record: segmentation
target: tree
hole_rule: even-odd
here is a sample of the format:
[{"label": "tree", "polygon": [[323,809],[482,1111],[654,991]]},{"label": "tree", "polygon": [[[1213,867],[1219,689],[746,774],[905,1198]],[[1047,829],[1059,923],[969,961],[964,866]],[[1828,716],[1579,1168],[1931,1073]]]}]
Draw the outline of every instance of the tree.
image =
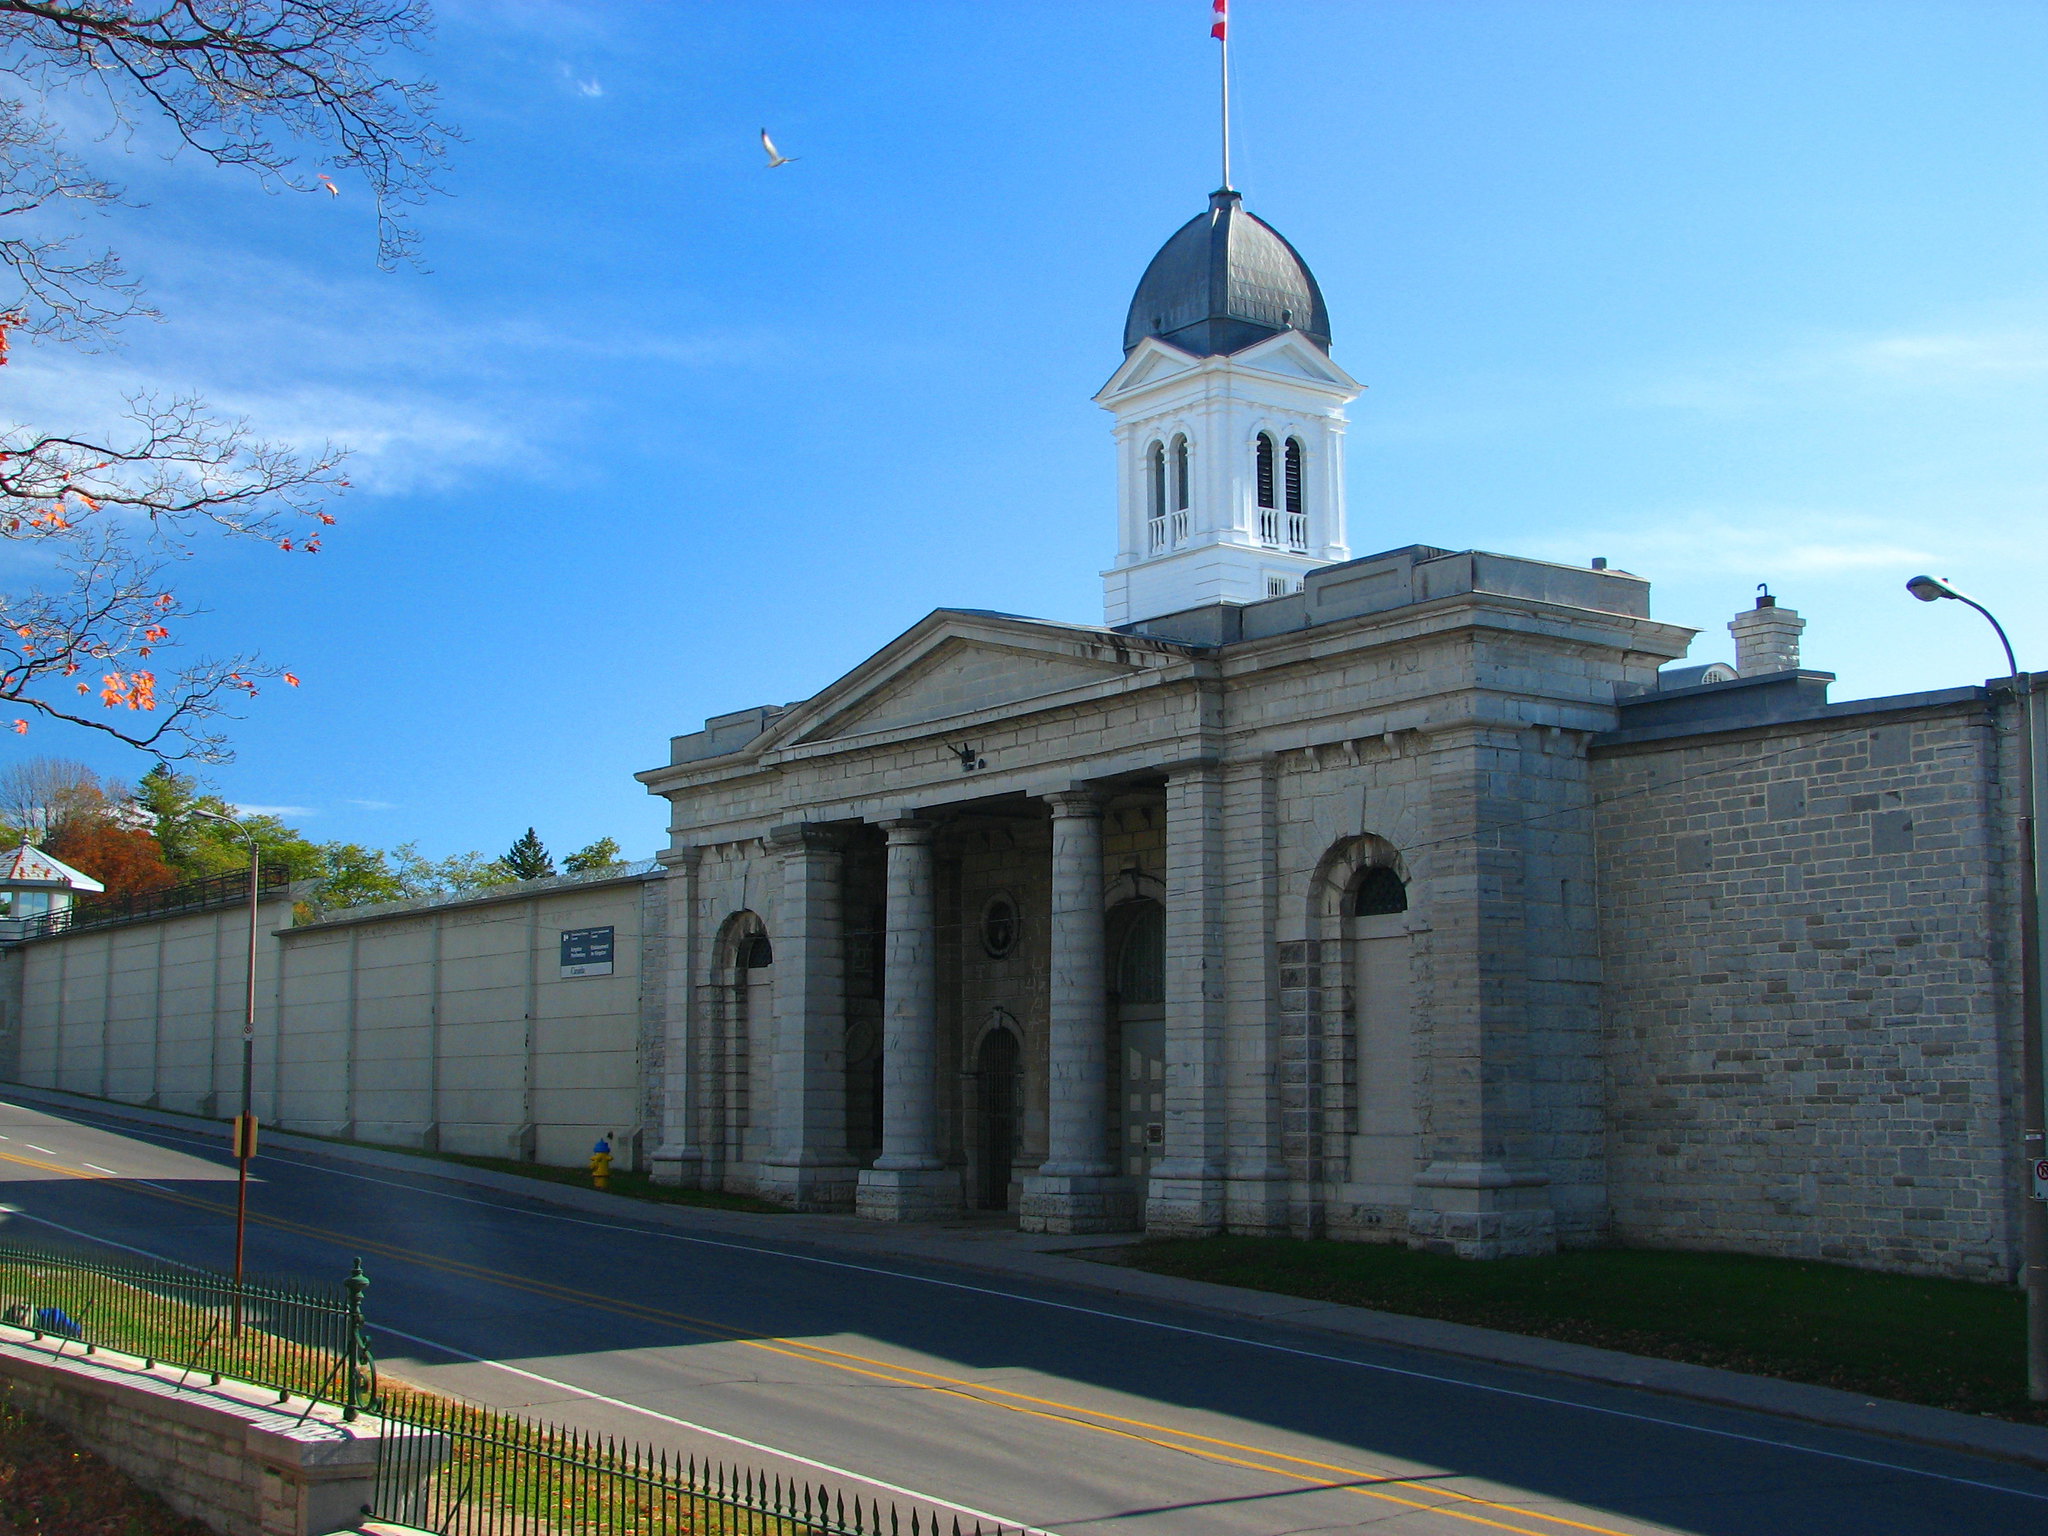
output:
[{"label": "tree", "polygon": [[[103,349],[125,321],[152,314],[117,253],[77,249],[52,216],[116,205],[123,194],[71,153],[68,129],[88,94],[106,120],[97,138],[167,127],[174,144],[223,167],[247,169],[275,190],[340,190],[318,166],[357,177],[375,200],[379,265],[407,258],[417,239],[404,212],[431,191],[448,130],[436,121],[432,87],[388,74],[383,55],[416,42],[431,24],[425,0],[0,0],[0,73],[24,89],[0,98],[0,366],[10,339]],[[344,486],[334,448],[300,454],[253,437],[245,423],[215,417],[197,397],[130,395],[115,430],[0,420],[0,537],[26,544],[33,585],[0,595],[0,701],[19,709],[11,728],[25,734],[34,715],[99,731],[162,756],[224,761],[229,748],[214,723],[268,678],[298,679],[247,654],[198,659],[163,677],[150,659],[197,610],[168,584],[167,572],[201,534],[267,540],[286,552],[318,551],[327,497]]]},{"label": "tree", "polygon": [[103,884],[110,896],[139,894],[177,884],[180,875],[165,863],[159,843],[146,829],[121,825],[108,818],[75,817],[65,822],[44,845],[45,851]]},{"label": "tree", "polygon": [[[327,865],[323,848],[273,815],[244,813],[193,777],[178,773],[161,762],[144,775],[134,794],[134,805],[162,848],[165,861],[185,880],[244,871],[249,864],[249,843],[253,840],[265,864],[288,869],[297,878],[317,877]],[[198,810],[234,818],[243,831],[199,815]]]},{"label": "tree", "polygon": [[529,828],[497,862],[515,879],[524,880],[552,877],[557,873],[551,858],[533,828]]},{"label": "tree", "polygon": [[112,796],[98,774],[86,764],[63,758],[34,757],[9,764],[0,774],[0,817],[13,841],[45,842],[68,817],[99,814]]},{"label": "tree", "polygon": [[564,861],[565,870],[570,873],[588,873],[601,871],[618,865],[622,862],[620,845],[611,837],[603,837],[567,856]]}]

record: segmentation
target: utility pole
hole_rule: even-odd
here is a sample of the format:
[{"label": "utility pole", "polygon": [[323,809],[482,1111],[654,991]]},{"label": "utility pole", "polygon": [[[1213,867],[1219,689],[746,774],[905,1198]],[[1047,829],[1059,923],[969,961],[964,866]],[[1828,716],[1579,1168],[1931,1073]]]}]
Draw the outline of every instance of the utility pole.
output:
[{"label": "utility pole", "polygon": [[240,1111],[234,1122],[233,1149],[237,1164],[237,1194],[233,1273],[235,1288],[233,1328],[237,1336],[241,1332],[249,1165],[256,1151],[257,1126],[253,1108],[253,1060],[256,1016],[261,862],[258,844],[247,828],[235,818],[194,807],[194,815],[233,826],[248,842],[250,855],[248,882],[248,919],[244,1018],[242,1034],[241,1087]]}]

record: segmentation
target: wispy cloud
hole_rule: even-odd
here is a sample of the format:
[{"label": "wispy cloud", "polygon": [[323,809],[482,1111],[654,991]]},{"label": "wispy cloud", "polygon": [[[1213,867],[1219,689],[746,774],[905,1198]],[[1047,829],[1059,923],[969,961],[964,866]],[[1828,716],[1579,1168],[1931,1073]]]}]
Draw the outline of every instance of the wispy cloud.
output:
[{"label": "wispy cloud", "polygon": [[1930,544],[1914,537],[1913,519],[1872,517],[1789,505],[1725,506],[1667,509],[1636,524],[1590,531],[1582,528],[1548,541],[1540,553],[1551,559],[1578,563],[1591,540],[1604,550],[1617,567],[1651,575],[1683,570],[1690,576],[1743,575],[1754,578],[1823,577],[1924,565],[1938,560]]},{"label": "wispy cloud", "polygon": [[344,803],[362,809],[374,811],[381,811],[399,808],[397,803],[371,799],[344,798]]},{"label": "wispy cloud", "polygon": [[311,817],[320,814],[316,808],[294,805],[247,804],[238,803],[233,807],[238,814],[283,817]]},{"label": "wispy cloud", "polygon": [[1645,380],[1627,392],[1632,403],[1715,413],[1739,413],[1808,399],[1838,401],[1846,394],[1895,395],[1900,392],[1957,394],[1988,388],[2005,388],[2022,381],[2048,379],[2048,329],[2021,325],[1977,330],[1911,331],[1875,336],[1830,338],[1792,346],[1769,355],[1722,358]]}]

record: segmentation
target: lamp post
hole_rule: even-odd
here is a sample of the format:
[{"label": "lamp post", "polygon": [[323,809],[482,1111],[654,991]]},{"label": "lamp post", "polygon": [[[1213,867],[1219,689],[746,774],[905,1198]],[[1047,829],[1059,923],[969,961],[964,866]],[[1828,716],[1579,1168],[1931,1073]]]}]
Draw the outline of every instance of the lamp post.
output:
[{"label": "lamp post", "polygon": [[1922,601],[1957,600],[1981,614],[1992,625],[2003,649],[2020,708],[2019,776],[2021,787],[2018,821],[2020,853],[2022,1040],[2024,1094],[2022,1160],[2025,1277],[2027,1300],[2027,1356],[2029,1397],[2035,1401],[2048,1401],[2048,1179],[2036,1171],[2048,1162],[2048,1077],[2044,1072],[2036,818],[2031,675],[2021,672],[2004,628],[1990,611],[1946,580],[1918,574],[1906,583],[1909,594]]},{"label": "lamp post", "polygon": [[238,1170],[234,1259],[235,1297],[233,1327],[238,1335],[241,1327],[249,1161],[255,1152],[256,1128],[253,1107],[253,1060],[257,996],[257,965],[259,926],[260,854],[257,842],[247,827],[233,817],[195,807],[191,814],[234,827],[249,843],[248,924],[245,1005],[242,1039],[241,1106],[235,1122],[234,1147]]}]

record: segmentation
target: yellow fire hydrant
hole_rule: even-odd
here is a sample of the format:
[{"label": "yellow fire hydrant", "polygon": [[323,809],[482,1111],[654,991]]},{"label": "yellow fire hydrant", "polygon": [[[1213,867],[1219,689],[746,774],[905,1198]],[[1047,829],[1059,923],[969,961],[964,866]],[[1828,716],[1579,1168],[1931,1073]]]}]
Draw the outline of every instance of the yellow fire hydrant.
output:
[{"label": "yellow fire hydrant", "polygon": [[595,1144],[588,1162],[594,1188],[601,1190],[608,1190],[612,1156],[608,1138],[601,1136]]}]

